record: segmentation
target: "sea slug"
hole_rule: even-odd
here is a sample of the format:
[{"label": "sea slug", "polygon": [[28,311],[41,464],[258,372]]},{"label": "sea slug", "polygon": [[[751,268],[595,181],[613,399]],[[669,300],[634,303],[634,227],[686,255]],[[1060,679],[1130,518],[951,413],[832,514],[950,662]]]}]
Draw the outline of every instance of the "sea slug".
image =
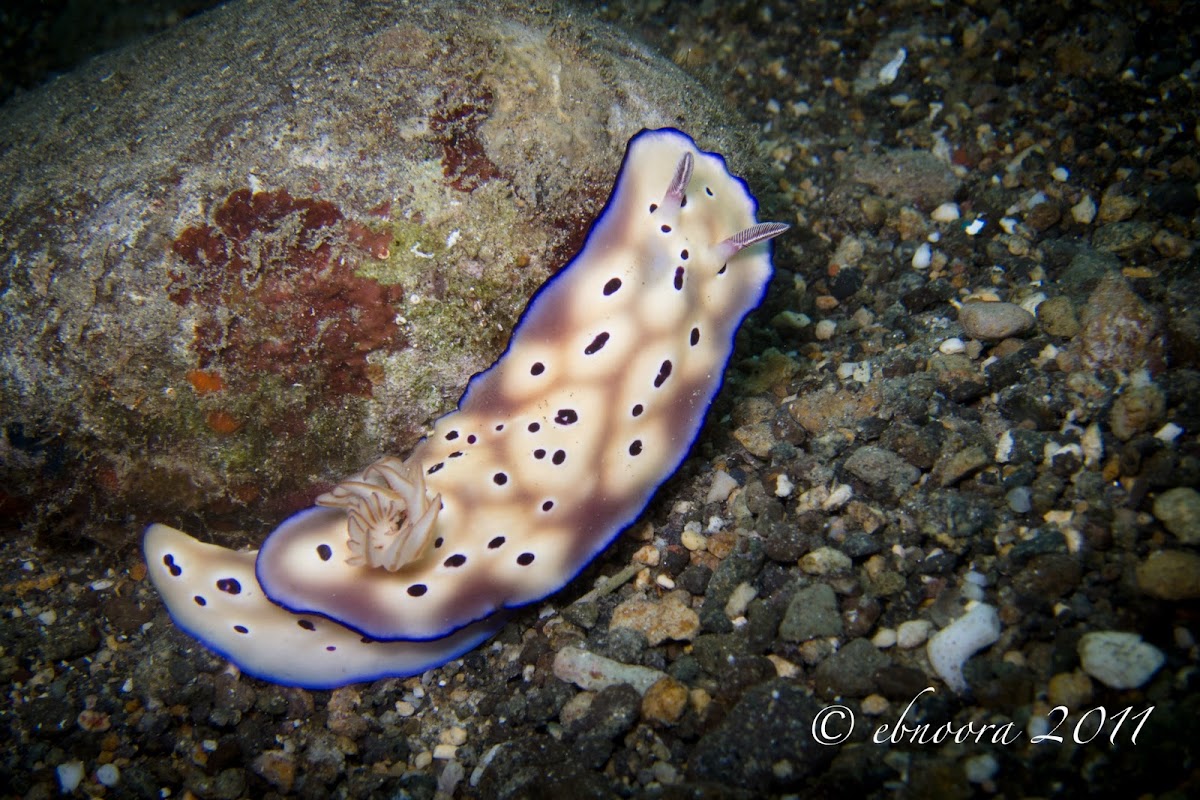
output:
[{"label": "sea slug", "polygon": [[537,601],[562,588],[643,511],[658,486],[676,470],[695,440],[722,380],[739,323],[760,302],[772,273],[769,244],[787,225],[756,222],[756,200],[719,155],[701,151],[689,136],[673,129],[643,131],[632,138],[610,198],[594,223],[580,252],[536,293],[516,325],[506,351],[493,366],[472,378],[456,410],[444,416],[406,458],[385,457],[316,499],[318,506],[293,515],[269,535],[257,554],[208,545],[163,524],[150,525],[142,539],[150,575],[176,624],[251,675],[286,685],[319,688],[425,671],[470,650],[499,630],[508,610]]}]

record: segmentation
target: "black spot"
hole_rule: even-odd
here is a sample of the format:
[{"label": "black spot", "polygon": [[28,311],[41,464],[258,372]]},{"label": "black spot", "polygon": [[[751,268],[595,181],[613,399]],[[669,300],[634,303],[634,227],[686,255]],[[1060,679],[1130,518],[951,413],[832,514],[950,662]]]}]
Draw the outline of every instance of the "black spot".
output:
[{"label": "black spot", "polygon": [[434,545],[436,549],[441,548],[444,543],[444,537],[436,537]]},{"label": "black spot", "polygon": [[245,634],[249,633],[249,629],[244,626],[240,625],[235,625],[233,629],[237,632],[241,634]]},{"label": "black spot", "polygon": [[433,474],[441,470],[444,466],[444,462],[438,462],[433,465],[427,469],[427,474]]},{"label": "black spot", "polygon": [[327,544],[320,544],[316,549],[318,557],[323,561],[329,561],[332,556],[332,548]]},{"label": "black spot", "polygon": [[448,457],[451,458],[457,458],[462,456],[464,452],[460,451],[455,451],[451,453],[450,453]]},{"label": "black spot", "polygon": [[545,449],[539,448],[533,452],[534,457],[539,460],[544,458],[547,453]]},{"label": "black spot", "polygon": [[671,360],[665,360],[660,367],[659,372],[654,381],[654,385],[657,389],[662,386],[670,375],[672,368]]},{"label": "black spot", "polygon": [[311,621],[306,619],[302,619],[297,622],[298,626],[305,630],[312,631],[316,631],[316,625]]},{"label": "black spot", "polygon": [[631,456],[636,456],[641,454],[643,448],[641,440],[634,440],[629,447],[629,452]]},{"label": "black spot", "polygon": [[661,226],[661,231],[664,233],[668,233],[672,230],[671,226],[665,224]]},{"label": "black spot", "polygon": [[576,411],[572,409],[560,409],[554,419],[554,423],[565,426],[573,424],[578,421],[578,415]]},{"label": "black spot", "polygon": [[705,191],[708,196],[714,196],[713,192],[710,188],[706,187],[705,186]]},{"label": "black spot", "polygon": [[644,406],[640,403],[634,405],[631,412],[632,416],[636,417],[641,415],[644,410]]},{"label": "black spot", "polygon": [[699,329],[694,327],[691,331],[690,336],[690,342],[691,346],[695,346],[699,343],[700,337],[700,333]]},{"label": "black spot", "polygon": [[506,484],[508,480],[508,478],[506,474],[502,472],[498,472],[493,476],[493,480],[495,484],[502,486]]},{"label": "black spot", "polygon": [[552,458],[552,462],[556,465],[560,465],[565,462],[566,456],[565,451],[560,449],[555,452]]},{"label": "black spot", "polygon": [[603,289],[603,293],[605,296],[609,296],[615,293],[621,287],[622,283],[621,279],[614,277],[606,283]]},{"label": "black spot", "polygon": [[649,207],[650,213],[654,213],[657,209],[658,205],[654,203],[652,203]]},{"label": "black spot", "polygon": [[408,587],[407,592],[411,597],[419,597],[425,595],[429,588],[423,584],[413,584]]},{"label": "black spot", "polygon": [[537,422],[531,422],[528,427],[529,432],[537,432],[540,428],[540,424]]},{"label": "black spot", "polygon": [[487,545],[489,549],[497,549],[505,543],[506,539],[504,536],[496,536]]},{"label": "black spot", "polygon": [[719,269],[717,275],[721,275],[725,274],[727,266],[727,264],[723,264],[723,266]]},{"label": "black spot", "polygon": [[495,426],[495,430],[498,432],[503,431],[505,425],[502,423]]},{"label": "black spot", "polygon": [[474,444],[477,440],[477,439],[476,435],[472,434],[470,434],[467,438],[468,445],[469,444]]},{"label": "black spot", "polygon": [[677,291],[683,289],[684,275],[684,268],[681,266],[676,269],[674,277],[674,286]]},{"label": "black spot", "polygon": [[458,430],[452,430],[445,435],[445,440],[453,440],[458,438],[459,434]]},{"label": "black spot", "polygon": [[467,559],[465,555],[461,554],[456,554],[451,556],[444,561],[444,567],[453,568],[459,567],[466,563]]},{"label": "black spot", "polygon": [[196,604],[202,607],[208,605],[206,600],[203,596],[197,595],[193,598]]},{"label": "black spot", "polygon": [[594,338],[594,339],[584,350],[585,355],[590,355],[594,354],[604,347],[610,337],[609,332],[602,332]]},{"label": "black spot", "polygon": [[163,562],[172,576],[179,577],[182,573],[182,568],[177,565],[172,554],[166,554],[163,559]]},{"label": "black spot", "polygon": [[219,590],[232,595],[240,594],[241,590],[240,582],[233,578],[225,578],[217,580],[216,585]]},{"label": "black spot", "polygon": [[337,650],[336,646],[331,645],[327,645],[325,649],[329,652],[333,652]]},{"label": "black spot", "polygon": [[372,644],[376,643],[376,640],[370,638],[365,636],[360,637],[360,643],[365,644]]},{"label": "black spot", "polygon": [[687,249],[683,249],[680,254],[681,260],[688,260],[689,256],[689,252]]},{"label": "black spot", "polygon": [[543,503],[541,508],[544,512],[548,512],[552,509],[554,505],[553,501],[548,500]]},{"label": "black spot", "polygon": [[545,365],[541,362],[536,362],[531,366],[530,371],[531,375],[537,376],[541,374],[545,371]]},{"label": "black spot", "polygon": [[687,206],[687,197],[685,194],[681,199],[681,203],[680,207],[681,209]]},{"label": "black spot", "polygon": [[535,561],[535,554],[528,552],[526,552],[519,555],[517,559],[517,563],[522,566],[527,566]]}]

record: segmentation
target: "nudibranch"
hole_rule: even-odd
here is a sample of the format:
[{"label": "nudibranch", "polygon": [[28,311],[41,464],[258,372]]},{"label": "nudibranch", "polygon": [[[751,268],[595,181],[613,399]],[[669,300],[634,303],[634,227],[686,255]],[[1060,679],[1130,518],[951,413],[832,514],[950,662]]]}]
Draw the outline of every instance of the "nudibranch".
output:
[{"label": "nudibranch", "polygon": [[254,677],[315,689],[422,672],[469,651],[501,628],[508,610],[535,602],[561,589],[642,512],[656,490],[684,460],[722,383],[737,328],[762,297],[772,273],[769,240],[786,230],[786,224],[756,222],[757,203],[743,180],[730,173],[722,156],[700,150],[688,135],[672,129],[642,131],[631,139],[611,195],[578,254],[534,294],[499,361],[470,380],[457,409],[440,418],[407,458],[385,457],[317,498],[317,506],[294,515],[269,534],[258,553],[234,551],[204,543],[166,525],[150,525],[142,541],[152,580],[177,625]]}]

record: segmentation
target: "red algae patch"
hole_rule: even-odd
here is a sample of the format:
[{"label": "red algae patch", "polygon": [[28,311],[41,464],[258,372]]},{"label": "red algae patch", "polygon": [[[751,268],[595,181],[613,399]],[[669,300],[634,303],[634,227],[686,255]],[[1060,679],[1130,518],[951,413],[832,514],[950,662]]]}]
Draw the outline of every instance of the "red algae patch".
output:
[{"label": "red algae patch", "polygon": [[[347,225],[340,210],[329,201],[293,196],[284,190],[253,192],[242,188],[230,194],[211,214],[211,223],[185,228],[171,245],[182,264],[170,273],[169,297],[178,305],[199,307],[194,344],[201,367],[188,373],[188,379],[199,395],[218,390],[224,383],[213,367],[218,366],[248,375],[275,374],[287,381],[325,387],[327,394],[371,395],[371,385],[366,358],[375,349],[395,350],[404,347],[393,306],[403,297],[400,287],[357,276],[343,251]],[[372,241],[368,253],[378,249],[378,241]]]}]

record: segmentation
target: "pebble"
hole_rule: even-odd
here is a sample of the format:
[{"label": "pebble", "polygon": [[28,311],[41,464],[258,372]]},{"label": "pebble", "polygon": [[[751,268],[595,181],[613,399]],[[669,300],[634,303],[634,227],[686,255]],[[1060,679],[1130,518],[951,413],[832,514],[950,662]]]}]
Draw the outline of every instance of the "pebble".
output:
[{"label": "pebble", "polygon": [[120,771],[116,765],[111,763],[106,763],[97,768],[95,775],[98,782],[104,786],[110,788],[117,786],[120,780]]},{"label": "pebble", "polygon": [[948,355],[959,354],[965,352],[966,348],[965,344],[961,338],[953,337],[943,341],[939,346],[939,351],[944,354]]},{"label": "pebble", "polygon": [[739,485],[736,479],[723,470],[718,470],[713,475],[709,490],[706,496],[705,503],[720,503],[725,502],[731,494]]},{"label": "pebble", "polygon": [[920,479],[921,473],[919,469],[905,461],[901,456],[887,449],[871,445],[867,445],[859,448],[847,458],[844,464],[846,470],[870,486],[886,490],[891,497],[899,497],[911,486]]},{"label": "pebble", "polygon": [[757,595],[757,589],[751,584],[747,582],[742,582],[735,587],[725,605],[725,615],[731,619],[736,619],[744,615],[750,603]]},{"label": "pebble", "polygon": [[1001,630],[999,617],[995,608],[987,604],[979,603],[971,607],[968,612],[934,635],[928,642],[927,653],[929,660],[935,671],[950,688],[959,693],[965,692],[968,688],[963,672],[963,666],[968,658],[998,640]]},{"label": "pebble", "polygon": [[1140,687],[1154,675],[1166,660],[1163,653],[1134,633],[1117,631],[1102,631],[1085,634],[1080,640],[1077,648],[1083,669],[1091,676],[1113,689],[1128,689]]},{"label": "pebble", "polygon": [[802,570],[809,574],[823,575],[850,570],[853,561],[846,555],[838,550],[831,547],[825,546],[812,551],[801,558],[799,564]]},{"label": "pebble", "polygon": [[1047,299],[1038,305],[1036,315],[1039,325],[1044,332],[1051,336],[1071,339],[1080,331],[1080,325],[1074,307],[1070,299],[1064,296],[1055,296]]},{"label": "pebble", "polygon": [[274,749],[261,752],[254,760],[251,766],[253,771],[261,778],[285,794],[290,792],[295,781],[297,768],[294,756],[282,750]]},{"label": "pebble", "polygon": [[862,712],[870,716],[878,716],[886,712],[890,706],[890,702],[882,694],[874,693],[869,695],[862,700],[861,707]]},{"label": "pebble", "polygon": [[1137,370],[1146,369],[1153,373],[1161,369],[1165,361],[1164,327],[1161,313],[1138,297],[1120,274],[1109,272],[1102,278],[1081,307],[1081,331],[1072,341],[1071,352],[1081,358],[1084,366],[1093,371],[1111,369],[1130,374]]},{"label": "pebble", "polygon": [[682,545],[689,551],[701,551],[706,549],[707,543],[706,537],[698,530],[690,527],[691,523],[682,531],[680,540]]},{"label": "pebble", "polygon": [[55,769],[56,776],[63,794],[70,794],[74,792],[82,780],[84,773],[84,764],[80,761],[70,761],[58,765]]},{"label": "pebble", "polygon": [[1091,701],[1093,696],[1093,687],[1091,679],[1084,672],[1076,671],[1059,673],[1051,677],[1047,690],[1047,701],[1055,706],[1061,705],[1073,710],[1079,710]]},{"label": "pebble", "polygon": [[965,759],[963,763],[963,770],[968,782],[975,784],[982,784],[992,781],[995,777],[999,770],[999,762],[991,753],[982,753]]},{"label": "pebble", "polygon": [[673,725],[679,720],[687,706],[689,695],[687,687],[679,681],[669,676],[660,679],[646,690],[641,703],[641,714],[644,719],[666,725]]},{"label": "pebble", "polygon": [[813,688],[821,697],[830,698],[838,696],[863,697],[877,691],[876,672],[891,664],[891,659],[865,639],[854,639],[821,662],[813,672]]},{"label": "pebble", "polygon": [[946,223],[955,221],[960,218],[960,210],[957,204],[952,202],[947,202],[939,205],[931,212],[930,216],[934,221]]},{"label": "pebble", "polygon": [[1022,334],[1031,329],[1035,322],[1034,316],[1016,304],[1004,302],[973,302],[964,304],[959,310],[958,319],[966,334],[970,337],[987,341],[995,341]]},{"label": "pebble", "polygon": [[898,639],[898,635],[895,629],[885,627],[879,629],[871,639],[872,644],[881,649],[887,649],[897,644]]},{"label": "pebble", "polygon": [[912,649],[926,643],[933,626],[930,621],[922,619],[910,620],[900,624],[896,632],[896,645],[902,649]]},{"label": "pebble", "polygon": [[1088,195],[1084,195],[1081,200],[1071,207],[1071,214],[1073,219],[1078,223],[1084,225],[1090,224],[1095,218],[1097,214],[1097,207],[1093,199]]},{"label": "pebble", "polygon": [[779,628],[779,637],[786,641],[801,642],[820,637],[839,636],[843,634],[843,622],[834,590],[828,584],[818,583],[798,590],[789,604]]},{"label": "pebble", "polygon": [[1153,506],[1153,514],[1164,526],[1182,542],[1186,544],[1200,544],[1200,493],[1189,487],[1177,487],[1161,493],[1155,500]]},{"label": "pebble", "polygon": [[912,267],[917,270],[924,270],[928,269],[932,261],[932,251],[929,243],[922,243],[914,252],[911,263]]},{"label": "pebble", "polygon": [[1152,384],[1131,389],[1116,397],[1110,413],[1110,423],[1113,434],[1122,441],[1128,441],[1138,434],[1158,427],[1165,417],[1165,397],[1161,389]]},{"label": "pebble", "polygon": [[1153,553],[1136,569],[1137,582],[1140,590],[1152,596],[1168,600],[1178,600],[1191,599],[1200,597],[1200,555],[1180,550],[1161,550]]},{"label": "pebble", "polygon": [[759,458],[765,458],[770,455],[771,450],[777,443],[770,424],[764,422],[740,426],[733,433],[735,439],[752,454]]},{"label": "pebble", "polygon": [[652,685],[665,676],[664,672],[646,667],[621,663],[575,647],[567,647],[556,654],[553,664],[553,672],[559,679],[576,685],[583,689],[596,691],[623,683],[629,684],[643,695]]},{"label": "pebble", "polygon": [[653,600],[640,596],[635,596],[623,602],[614,609],[609,627],[613,629],[623,627],[642,632],[650,646],[656,646],[666,640],[691,641],[699,631],[700,621],[698,614],[684,602],[687,592],[670,592],[660,600]]},{"label": "pebble", "polygon": [[835,321],[826,319],[818,322],[814,328],[814,336],[819,341],[826,341],[832,338],[836,332],[837,324]]}]

